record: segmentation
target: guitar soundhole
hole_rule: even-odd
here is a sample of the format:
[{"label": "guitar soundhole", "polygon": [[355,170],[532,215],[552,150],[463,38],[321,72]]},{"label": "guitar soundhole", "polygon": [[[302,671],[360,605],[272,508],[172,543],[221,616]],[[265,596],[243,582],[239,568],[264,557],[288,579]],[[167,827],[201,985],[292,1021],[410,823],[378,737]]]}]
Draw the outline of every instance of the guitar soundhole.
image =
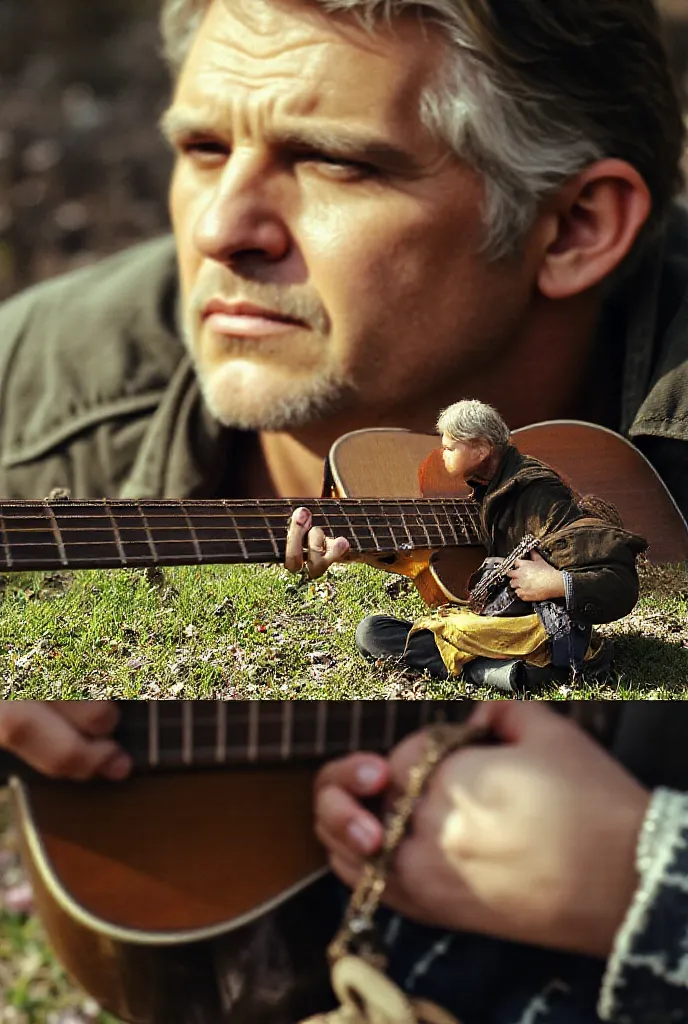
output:
[{"label": "guitar soundhole", "polygon": [[378,557],[377,561],[381,564],[388,565],[393,565],[397,560],[397,556],[398,555],[394,554]]}]

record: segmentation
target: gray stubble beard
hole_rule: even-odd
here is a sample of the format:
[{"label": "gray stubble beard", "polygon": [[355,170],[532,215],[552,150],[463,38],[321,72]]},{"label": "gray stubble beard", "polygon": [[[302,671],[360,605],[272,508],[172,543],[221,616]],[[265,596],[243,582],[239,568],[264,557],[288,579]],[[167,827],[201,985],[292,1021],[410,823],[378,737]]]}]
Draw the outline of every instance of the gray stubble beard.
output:
[{"label": "gray stubble beard", "polygon": [[[313,379],[308,379],[292,394],[285,396],[259,412],[241,410],[239,401],[234,409],[225,408],[223,402],[217,400],[214,388],[198,363],[192,342],[193,334],[187,322],[184,329],[184,342],[193,363],[202,396],[212,416],[225,427],[247,431],[285,431],[307,427],[345,412],[356,404],[357,390],[353,382],[337,372],[322,372]],[[245,348],[237,338],[236,349]]]}]

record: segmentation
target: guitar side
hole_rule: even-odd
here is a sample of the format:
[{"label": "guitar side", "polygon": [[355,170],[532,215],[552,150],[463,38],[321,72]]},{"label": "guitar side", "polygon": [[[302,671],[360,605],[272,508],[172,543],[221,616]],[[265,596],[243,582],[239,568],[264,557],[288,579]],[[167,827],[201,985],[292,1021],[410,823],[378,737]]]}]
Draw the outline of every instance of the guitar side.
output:
[{"label": "guitar side", "polygon": [[11,780],[11,790],[25,863],[34,889],[36,907],[58,957],[75,980],[105,1008],[134,1024],[289,1024],[328,1005],[330,994],[324,951],[337,923],[336,890],[325,868],[324,855],[313,836],[310,807],[313,771],[306,769],[281,768],[141,778],[116,786]]},{"label": "guitar side", "polygon": [[[607,428],[574,421],[552,421],[515,430],[511,438],[519,450],[552,466],[580,494],[595,494],[617,506],[627,529],[649,540],[648,558],[655,563],[688,561],[688,526],[660,477],[646,458],[630,442]],[[336,490],[340,497],[465,497],[468,492],[442,472],[437,435],[416,434],[402,429],[379,429],[356,431],[343,436],[333,445],[329,465]],[[418,550],[379,559],[367,556],[360,559],[378,568],[412,578],[426,603],[432,606],[451,600],[465,600],[468,579],[486,555],[483,547],[466,547]]]}]

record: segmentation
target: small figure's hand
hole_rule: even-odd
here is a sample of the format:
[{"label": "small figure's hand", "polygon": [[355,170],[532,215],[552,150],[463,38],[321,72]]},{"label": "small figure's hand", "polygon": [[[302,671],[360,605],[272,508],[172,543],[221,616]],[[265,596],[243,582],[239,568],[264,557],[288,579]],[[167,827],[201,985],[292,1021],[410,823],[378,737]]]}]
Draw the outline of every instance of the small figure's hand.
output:
[{"label": "small figure's hand", "polygon": [[536,551],[532,551],[529,559],[518,559],[507,574],[510,579],[512,588],[520,599],[527,602],[536,602],[565,596],[564,578],[560,570],[551,565]]},{"label": "small figure's hand", "polygon": [[106,701],[28,701],[2,702],[0,709],[0,747],[23,760],[33,768],[51,777],[83,781],[98,776],[114,780],[124,779],[132,769],[131,758],[109,737],[118,722],[119,714],[116,704]]},{"label": "small figure's hand", "polygon": [[[383,902],[414,920],[453,930],[481,933],[514,941],[606,958],[636,887],[635,848],[650,794],[576,725],[535,702],[487,702],[477,706],[472,722],[489,729],[502,741],[499,745],[469,747],[447,757],[434,774],[413,818],[413,827],[396,856]],[[380,849],[382,824],[360,801],[388,789],[391,795],[405,787],[410,768],[420,759],[424,744],[423,734],[414,734],[393,751],[388,759],[360,752],[325,766],[317,777],[315,797],[316,833],[327,849],[333,870],[349,887],[356,885],[366,857]]]},{"label": "small figure's hand", "polygon": [[343,559],[348,552],[350,545],[344,537],[334,538],[327,537],[320,527],[312,527],[312,515],[309,509],[301,507],[295,510],[292,516],[287,536],[285,566],[291,572],[298,573],[304,565],[303,551],[305,538],[307,534],[307,556],[305,564],[310,579],[315,579],[323,575],[332,563]]}]

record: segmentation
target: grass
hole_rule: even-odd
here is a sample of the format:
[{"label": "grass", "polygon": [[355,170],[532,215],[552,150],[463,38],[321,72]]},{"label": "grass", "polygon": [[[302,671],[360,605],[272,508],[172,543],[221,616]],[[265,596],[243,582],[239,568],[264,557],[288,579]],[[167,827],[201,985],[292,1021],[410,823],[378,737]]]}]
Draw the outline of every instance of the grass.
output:
[{"label": "grass", "polygon": [[[366,664],[354,649],[353,634],[358,619],[377,610],[411,618],[424,611],[419,596],[407,582],[360,566],[334,567],[325,581],[301,587],[282,568],[183,568],[155,573],[134,570],[0,576],[0,697],[5,699],[142,698],[390,698],[493,696],[459,682],[440,683],[388,666]],[[641,600],[631,616],[602,630],[616,641],[615,671],[604,682],[585,681],[551,688],[541,695],[549,699],[688,699],[688,573],[685,568],[646,566],[641,569]],[[72,987],[45,944],[40,925],[28,908],[10,910],[24,881],[8,825],[6,801],[0,789],[0,1024],[115,1024],[114,1020]]]},{"label": "grass", "polygon": [[[361,566],[335,566],[325,580],[301,587],[280,567],[211,567],[150,571],[140,570],[86,571],[69,574],[6,575],[0,595],[0,697],[5,699],[146,698],[303,698],[480,697],[489,695],[460,682],[436,683],[393,667],[367,664],[356,651],[353,636],[357,621],[376,610],[414,619],[424,609],[418,594],[407,581]],[[688,573],[680,567],[644,567],[641,600],[631,616],[601,630],[616,640],[615,670],[604,682],[579,681],[576,686],[555,686],[542,695],[549,698],[685,698],[688,694]]]}]

